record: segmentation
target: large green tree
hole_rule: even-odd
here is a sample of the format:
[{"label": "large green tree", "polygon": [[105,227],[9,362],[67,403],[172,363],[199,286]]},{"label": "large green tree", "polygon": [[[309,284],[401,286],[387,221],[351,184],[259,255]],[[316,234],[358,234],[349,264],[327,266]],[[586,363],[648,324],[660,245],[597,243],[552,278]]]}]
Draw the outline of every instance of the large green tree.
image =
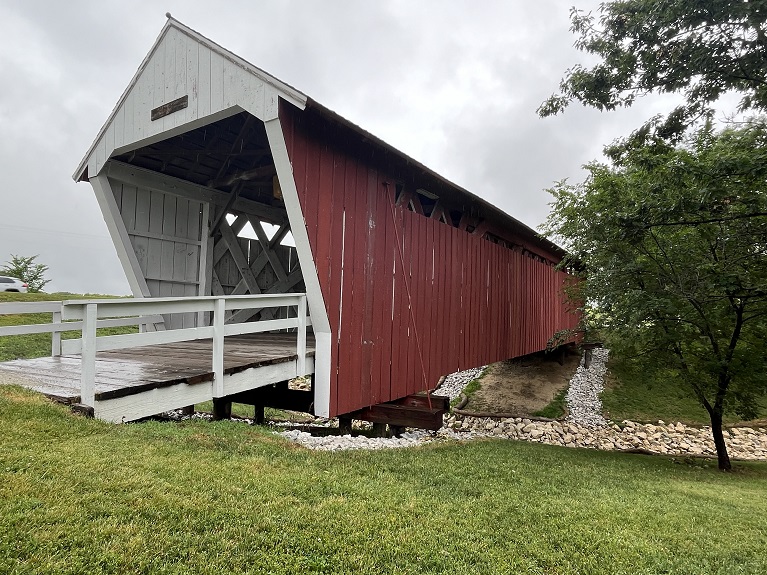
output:
[{"label": "large green tree", "polygon": [[[767,112],[767,0],[613,0],[602,3],[596,13],[571,9],[571,20],[577,48],[595,58],[593,66],[576,65],[567,71],[557,91],[537,110],[542,117],[557,114],[574,101],[605,111],[632,105],[639,97],[667,92],[680,95],[683,103],[665,116],[651,118],[626,138],[604,149],[610,164],[590,163],[588,179],[580,186],[558,185],[553,191],[556,200],[547,230],[564,241],[588,274],[583,281],[584,296],[612,316],[611,326],[623,339],[653,351],[644,358],[676,369],[710,414],[721,469],[731,468],[720,426],[725,409],[739,409],[743,415],[753,415],[754,395],[764,389],[765,277],[766,221],[765,127],[763,121],[747,122],[718,133],[709,124],[714,112]],[[737,109],[722,110],[721,97],[731,92],[741,97]]]},{"label": "large green tree", "polygon": [[757,121],[719,132],[707,125],[676,146],[656,137],[623,149],[608,164],[595,162],[586,166],[589,174],[584,183],[573,185],[563,182],[551,189],[554,198],[546,232],[562,240],[574,263],[583,270],[579,296],[600,312],[594,318],[609,318],[607,326],[617,341],[643,348],[645,360],[675,372],[709,413],[720,469],[731,469],[722,429],[722,417],[728,409],[747,417],[754,416],[755,398],[767,391],[764,348],[767,335],[767,125]]},{"label": "large green tree", "polygon": [[576,47],[598,59],[592,67],[576,65],[567,71],[560,84],[560,90],[542,104],[538,111],[543,117],[559,113],[575,100],[603,111],[630,105],[638,98],[649,93],[679,93],[684,95],[685,102],[664,118],[649,123],[639,130],[640,135],[650,131],[662,138],[679,138],[689,124],[702,116],[710,115],[712,108],[724,93],[733,92],[741,95],[739,110],[767,110],[767,0],[614,0],[601,4],[597,14],[571,9],[572,30],[577,36]]}]

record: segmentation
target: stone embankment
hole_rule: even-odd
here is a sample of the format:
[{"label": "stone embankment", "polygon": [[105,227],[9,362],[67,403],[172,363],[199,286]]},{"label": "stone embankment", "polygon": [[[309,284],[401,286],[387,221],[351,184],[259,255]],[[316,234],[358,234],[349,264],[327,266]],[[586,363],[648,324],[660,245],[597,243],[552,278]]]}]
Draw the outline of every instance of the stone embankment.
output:
[{"label": "stone embankment", "polygon": [[[662,421],[652,424],[642,424],[626,421],[601,427],[591,427],[567,421],[536,421],[524,418],[507,418],[503,419],[464,417],[457,415],[448,417],[446,425],[457,431],[471,431],[476,435],[519,440],[571,447],[590,448],[606,450],[628,450],[680,456],[716,456],[710,427],[696,428],[677,423],[666,424]],[[726,430],[724,434],[730,456],[736,459],[767,459],[767,429],[743,427]]]},{"label": "stone embankment", "polygon": [[[627,421],[616,424],[605,420],[602,416],[601,395],[609,350],[593,349],[591,365],[587,370],[582,362],[571,381],[566,398],[569,414],[565,421],[544,420],[520,417],[478,417],[467,414],[446,414],[444,427],[437,432],[412,430],[396,438],[370,438],[363,436],[336,436],[316,437],[301,431],[286,431],[281,435],[308,448],[321,450],[374,449],[409,447],[432,441],[468,440],[486,437],[528,441],[570,447],[631,451],[680,456],[703,456],[712,457],[716,454],[710,428],[689,427],[680,423],[667,423],[643,424]],[[767,428],[740,427],[726,430],[724,434],[730,456],[735,459],[767,459]],[[453,374],[444,379],[436,393],[456,398],[470,381],[481,374],[483,367]]]}]

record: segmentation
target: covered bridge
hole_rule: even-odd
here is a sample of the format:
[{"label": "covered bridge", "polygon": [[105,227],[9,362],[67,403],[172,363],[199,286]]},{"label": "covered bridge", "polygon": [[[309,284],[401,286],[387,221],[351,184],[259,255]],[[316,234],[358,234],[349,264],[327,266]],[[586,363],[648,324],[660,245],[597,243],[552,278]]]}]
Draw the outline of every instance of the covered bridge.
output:
[{"label": "covered bridge", "polygon": [[[434,388],[441,375],[542,350],[555,332],[576,326],[577,318],[564,304],[561,292],[568,275],[555,269],[564,252],[506,213],[445,179],[296,90],[170,17],[160,34],[74,174],[74,179],[91,183],[134,296],[140,297],[266,294],[305,292],[315,344],[311,409],[321,416],[342,415]],[[164,328],[192,328],[210,321],[207,313],[165,315]],[[227,313],[228,324],[270,318],[272,310],[249,309]]]}]

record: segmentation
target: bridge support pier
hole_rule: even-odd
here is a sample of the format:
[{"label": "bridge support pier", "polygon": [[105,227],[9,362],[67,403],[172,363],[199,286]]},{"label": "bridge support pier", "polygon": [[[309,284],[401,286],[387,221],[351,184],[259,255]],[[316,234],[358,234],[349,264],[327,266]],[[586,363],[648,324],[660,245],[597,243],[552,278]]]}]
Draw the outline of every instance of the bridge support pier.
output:
[{"label": "bridge support pier", "polygon": [[226,398],[213,398],[213,420],[217,421],[231,418],[232,408],[232,401]]}]

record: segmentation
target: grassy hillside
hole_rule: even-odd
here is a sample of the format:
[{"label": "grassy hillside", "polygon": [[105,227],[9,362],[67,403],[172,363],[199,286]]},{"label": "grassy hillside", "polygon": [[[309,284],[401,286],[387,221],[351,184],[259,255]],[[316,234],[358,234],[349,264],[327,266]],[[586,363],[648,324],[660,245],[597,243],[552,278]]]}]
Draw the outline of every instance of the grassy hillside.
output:
[{"label": "grassy hillside", "polygon": [[[709,415],[687,387],[678,377],[671,373],[659,371],[647,372],[630,361],[623,358],[611,356],[608,366],[609,370],[606,379],[606,390],[601,394],[605,416],[615,421],[630,420],[644,422],[653,422],[659,419],[666,421],[679,421],[694,425],[710,425]],[[761,420],[767,418],[767,394],[757,399],[760,407],[757,423],[767,424]],[[725,424],[736,424],[742,420],[735,412],[725,413]]]},{"label": "grassy hillside", "polygon": [[14,387],[0,387],[0,573],[560,573],[767,573],[767,464],[739,464],[736,472],[722,475],[708,463],[684,464],[665,458],[576,450],[508,441],[489,441],[380,452],[313,453],[287,443],[261,429],[230,422],[146,423],[117,426],[77,417],[35,395]]}]

